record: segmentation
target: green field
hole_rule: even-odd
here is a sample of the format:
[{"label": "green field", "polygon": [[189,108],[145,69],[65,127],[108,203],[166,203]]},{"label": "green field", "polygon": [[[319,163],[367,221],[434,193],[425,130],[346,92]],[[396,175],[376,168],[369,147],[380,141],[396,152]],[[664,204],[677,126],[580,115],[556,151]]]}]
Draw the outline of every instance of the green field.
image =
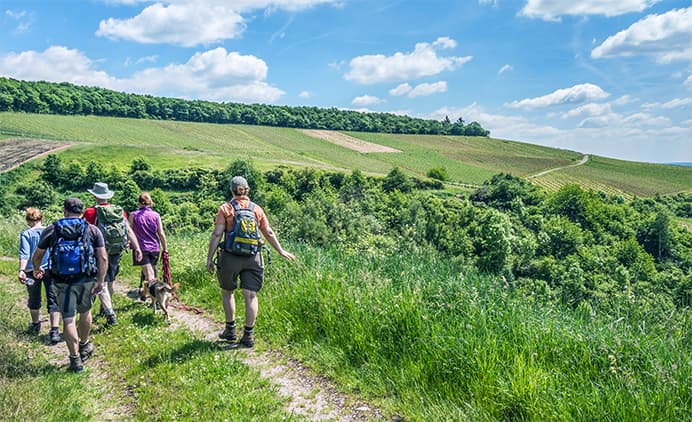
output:
[{"label": "green field", "polygon": [[[281,165],[296,167],[312,167],[349,172],[355,169],[374,175],[385,175],[395,166],[410,174],[423,179],[431,168],[446,168],[451,183],[480,184],[498,172],[509,173],[518,176],[528,176],[550,169],[571,166],[583,158],[580,153],[512,141],[477,137],[385,134],[352,132],[347,134],[361,140],[398,149],[401,153],[362,153],[308,136],[297,129],[241,125],[230,125],[85,116],[44,115],[0,112],[0,139],[26,138],[75,143],[72,147],[59,153],[66,162],[88,156],[93,160],[125,167],[136,157],[143,156],[168,168],[192,167],[221,167],[238,158],[251,158],[263,171]],[[590,189],[631,197],[674,193],[692,190],[692,168],[631,162],[592,156],[585,165],[563,169],[530,180],[549,190],[555,190],[567,183],[575,183]]]}]

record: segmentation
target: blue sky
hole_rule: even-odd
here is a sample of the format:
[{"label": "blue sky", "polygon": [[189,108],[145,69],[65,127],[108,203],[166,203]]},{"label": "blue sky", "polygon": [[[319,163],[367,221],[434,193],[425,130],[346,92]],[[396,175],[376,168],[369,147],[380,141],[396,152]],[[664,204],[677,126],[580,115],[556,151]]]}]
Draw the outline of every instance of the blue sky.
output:
[{"label": "blue sky", "polygon": [[0,0],[0,75],[25,80],[63,81],[129,92],[204,100],[310,106],[398,113],[424,118],[478,121],[497,138],[516,140],[628,160],[655,162],[692,162],[692,2],[669,0],[482,0],[454,1],[274,0],[174,0],[164,1],[128,0]]}]

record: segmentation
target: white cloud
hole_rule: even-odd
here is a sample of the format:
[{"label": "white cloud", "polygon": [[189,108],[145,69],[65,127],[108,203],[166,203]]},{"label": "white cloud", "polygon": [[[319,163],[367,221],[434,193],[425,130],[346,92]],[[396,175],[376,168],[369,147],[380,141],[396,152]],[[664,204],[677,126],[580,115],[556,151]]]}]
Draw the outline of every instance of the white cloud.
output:
[{"label": "white cloud", "polygon": [[512,65],[506,64],[500,68],[498,72],[499,75],[509,71],[513,70],[513,67],[511,66]]},{"label": "white cloud", "polygon": [[458,57],[451,56],[447,57],[438,56],[437,50],[443,48],[449,48],[456,43],[447,37],[440,37],[433,43],[417,43],[412,53],[404,53],[398,52],[391,56],[379,55],[366,55],[353,58],[349,64],[351,69],[345,74],[345,79],[361,84],[371,84],[411,80],[427,76],[433,76],[445,71],[453,70],[471,60],[472,56]]},{"label": "white cloud", "polygon": [[642,104],[642,107],[646,109],[654,109],[658,108],[667,109],[671,109],[688,106],[688,105],[692,104],[692,97],[688,97],[686,98],[677,98],[664,103],[656,102],[652,103],[648,103]]},{"label": "white cloud", "polygon": [[447,92],[447,81],[439,81],[434,83],[422,83],[418,85],[414,88],[407,94],[409,98],[414,98],[422,96],[427,96],[432,95],[438,93]]},{"label": "white cloud", "polygon": [[479,0],[479,4],[484,5],[490,5],[494,7],[497,7],[498,5],[498,0]]},{"label": "white cloud", "polygon": [[0,57],[0,74],[22,80],[42,80],[54,82],[69,82],[77,84],[107,87],[112,87],[116,80],[105,72],[97,70],[91,60],[78,50],[60,46],[51,46],[42,52],[28,51],[17,53],[11,52]]},{"label": "white cloud", "polygon": [[369,106],[379,104],[383,102],[383,100],[375,96],[365,95],[354,98],[351,103],[356,106]]},{"label": "white cloud", "polygon": [[402,83],[396,87],[388,91],[391,96],[400,96],[405,95],[412,91],[412,87],[407,83]]},{"label": "white cloud", "polygon": [[590,104],[585,104],[568,111],[560,114],[563,119],[576,117],[587,116],[597,116],[612,113],[612,108],[610,104],[588,103]]},{"label": "white cloud", "polygon": [[18,20],[26,16],[27,12],[23,10],[17,11],[10,10],[6,10],[5,13],[7,16],[12,18]]},{"label": "white cloud", "polygon": [[307,91],[301,91],[298,95],[298,97],[303,98],[310,98],[314,95],[311,92]]},{"label": "white cloud", "polygon": [[675,9],[660,15],[650,15],[627,28],[608,38],[591,52],[591,58],[600,58],[647,55],[652,56],[660,63],[668,63],[678,60],[692,61],[692,7],[685,9]]},{"label": "white cloud", "polygon": [[475,103],[467,107],[461,108],[443,107],[430,114],[421,117],[441,120],[447,115],[453,122],[462,116],[466,122],[477,121],[485,128],[490,130],[493,138],[508,139],[609,157],[615,157],[626,160],[657,162],[692,161],[690,154],[692,150],[692,120],[682,123],[682,127],[670,125],[670,119],[640,113],[627,116],[612,113],[604,118],[593,117],[579,123],[580,127],[560,128],[549,125],[538,124],[535,120],[517,116],[488,113]]},{"label": "white cloud", "polygon": [[550,94],[539,97],[525,99],[506,104],[506,106],[514,108],[523,108],[528,109],[543,108],[567,104],[576,104],[608,97],[610,94],[604,91],[596,85],[586,83],[563,89],[559,89]]},{"label": "white cloud", "polygon": [[616,1],[608,0],[590,0],[570,1],[548,0],[528,0],[526,4],[519,14],[526,17],[542,19],[548,21],[555,21],[559,20],[561,16],[601,15],[611,17],[633,12],[640,12],[648,8],[662,0],[620,0]]},{"label": "white cloud", "polygon": [[410,98],[414,98],[422,96],[428,96],[436,93],[447,92],[447,85],[446,81],[440,81],[433,83],[422,83],[412,88],[408,83],[403,83],[388,91],[391,96],[401,96],[406,95]]},{"label": "white cloud", "polygon": [[635,99],[629,95],[624,95],[620,97],[613,101],[613,104],[621,106],[622,105],[626,105],[631,103],[635,101]]},{"label": "white cloud", "polygon": [[[142,43],[165,43],[190,47],[200,45],[207,45],[229,39],[239,38],[246,28],[247,24],[241,14],[264,8],[269,14],[272,10],[281,9],[294,12],[322,4],[339,4],[338,0],[243,0],[230,2],[222,0],[168,0],[156,2],[146,7],[137,15],[128,19],[109,18],[100,22],[96,35],[116,39],[122,39]],[[117,3],[136,4],[137,0],[110,0]]]},{"label": "white cloud", "polygon": [[147,7],[138,15],[129,19],[120,19],[110,18],[100,22],[96,35],[116,39],[123,39],[143,43],[167,43],[190,47],[201,44],[208,44],[220,41],[239,37],[246,27],[242,17],[236,12],[223,6],[207,7],[200,7],[193,4],[172,4],[168,6],[158,3]]},{"label": "white cloud", "polygon": [[683,84],[683,85],[687,87],[687,88],[692,90],[692,75],[690,75]]},{"label": "white cloud", "polygon": [[268,71],[266,62],[254,56],[246,56],[220,48],[194,54],[185,64],[170,64],[164,67],[151,67],[135,73],[130,78],[118,79],[96,69],[95,63],[79,51],[58,46],[53,46],[42,52],[29,51],[17,54],[11,53],[0,57],[0,74],[23,80],[42,80],[60,82],[65,81],[81,85],[98,86],[120,91],[215,101],[230,101],[271,103],[277,101],[285,92],[264,82]]}]

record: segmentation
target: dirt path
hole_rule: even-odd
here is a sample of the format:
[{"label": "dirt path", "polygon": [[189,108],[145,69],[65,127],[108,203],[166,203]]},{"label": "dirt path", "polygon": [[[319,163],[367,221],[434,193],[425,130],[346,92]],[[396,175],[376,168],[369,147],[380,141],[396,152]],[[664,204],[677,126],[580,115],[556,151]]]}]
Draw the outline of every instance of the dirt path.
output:
[{"label": "dirt path", "polygon": [[552,172],[562,170],[568,168],[575,167],[583,165],[587,163],[589,159],[589,155],[588,154],[583,156],[581,160],[577,163],[571,165],[550,169],[546,170],[533,175],[528,176],[527,179],[536,178]]},{"label": "dirt path", "polygon": [[[275,350],[259,351],[251,349],[228,347],[235,352],[234,356],[246,365],[259,371],[262,377],[268,380],[277,387],[279,392],[290,400],[286,410],[291,413],[315,421],[327,420],[354,421],[383,420],[383,416],[381,411],[358,399],[339,392],[328,380],[317,375],[297,361]],[[209,341],[218,342],[218,333],[223,326],[206,315],[170,306],[169,311],[171,320],[170,329],[186,328],[197,336]],[[116,291],[128,296],[128,286],[116,282]]]},{"label": "dirt path", "polygon": [[304,129],[300,131],[309,136],[327,141],[340,146],[354,150],[361,153],[386,152],[386,153],[401,152],[400,150],[377,144],[361,140],[347,135],[337,131],[325,130],[320,130]]}]

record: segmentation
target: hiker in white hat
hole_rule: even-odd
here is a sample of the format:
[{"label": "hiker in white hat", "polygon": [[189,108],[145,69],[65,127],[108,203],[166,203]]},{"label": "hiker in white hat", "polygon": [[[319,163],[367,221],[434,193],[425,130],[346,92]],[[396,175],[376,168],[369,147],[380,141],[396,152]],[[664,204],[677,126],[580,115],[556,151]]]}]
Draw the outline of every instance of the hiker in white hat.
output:
[{"label": "hiker in white hat", "polygon": [[107,288],[98,295],[101,302],[101,313],[105,315],[107,325],[115,325],[117,321],[112,304],[112,298],[114,291],[113,283],[115,282],[120,269],[120,262],[123,251],[129,246],[133,251],[136,260],[142,260],[142,253],[135,234],[128,223],[126,212],[119,206],[110,204],[109,200],[114,196],[114,191],[110,190],[107,184],[102,182],[96,182],[88,192],[95,198],[96,206],[85,209],[83,217],[86,221],[99,227],[103,235],[108,255],[108,268],[105,278]]}]

